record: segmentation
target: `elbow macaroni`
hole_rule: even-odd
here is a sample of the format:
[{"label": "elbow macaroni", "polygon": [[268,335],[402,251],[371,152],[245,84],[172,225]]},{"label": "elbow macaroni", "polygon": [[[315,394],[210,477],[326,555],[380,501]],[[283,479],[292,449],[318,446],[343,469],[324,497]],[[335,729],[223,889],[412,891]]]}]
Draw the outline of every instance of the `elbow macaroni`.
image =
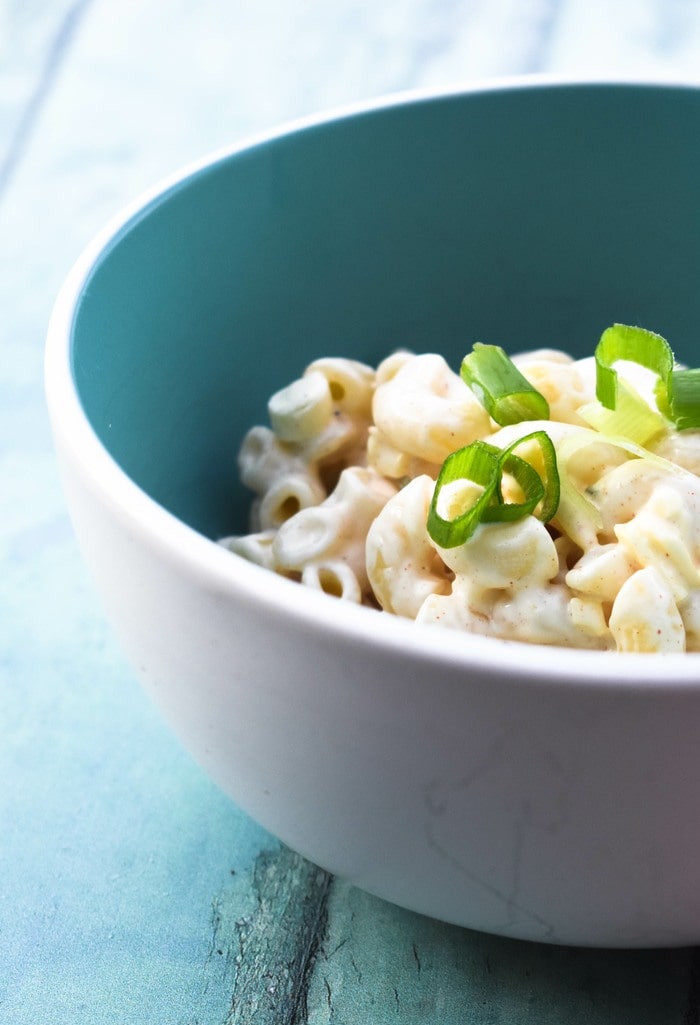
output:
[{"label": "elbow macaroni", "polygon": [[381,381],[375,391],[372,409],[377,435],[397,452],[432,465],[437,470],[451,452],[490,432],[489,416],[457,374],[452,371],[440,355],[424,354],[407,359],[388,377],[380,371]]},{"label": "elbow macaroni", "polygon": [[[651,441],[646,455],[589,429],[584,410],[596,398],[593,360],[576,361],[559,351],[543,350],[513,358],[521,373],[548,399],[551,419],[500,428],[440,355],[396,352],[373,369],[356,361],[338,358],[319,359],[269,400],[269,426],[252,427],[238,453],[241,480],[254,494],[250,534],[224,540],[227,548],[260,566],[328,594],[414,620],[510,640],[628,652],[700,651],[700,476],[700,431],[677,432],[671,426]],[[480,523],[466,543],[441,549],[427,531],[427,519],[440,467],[449,454],[479,438],[500,449],[538,429],[546,430],[555,448],[562,481],[560,506],[547,526],[531,514],[510,523]],[[477,485],[460,480],[444,490],[439,499],[458,510]],[[641,395],[649,385],[631,374]]]}]

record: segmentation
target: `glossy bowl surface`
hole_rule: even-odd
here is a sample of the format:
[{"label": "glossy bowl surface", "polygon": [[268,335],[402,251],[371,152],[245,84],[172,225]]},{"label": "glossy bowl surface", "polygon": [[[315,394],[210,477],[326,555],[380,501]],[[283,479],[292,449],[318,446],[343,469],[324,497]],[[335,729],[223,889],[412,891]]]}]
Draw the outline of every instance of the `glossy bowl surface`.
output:
[{"label": "glossy bowl surface", "polygon": [[395,347],[442,352],[455,366],[476,339],[512,350],[550,345],[589,355],[603,328],[615,321],[643,324],[667,336],[680,359],[700,364],[700,90],[679,85],[521,82],[440,95],[402,97],[292,127],[203,161],[160,186],[105,230],[73,270],[56,304],[47,343],[46,386],[56,445],[75,529],[111,622],[145,687],[183,742],[225,790],[252,816],[302,854],[382,897],[439,918],[484,930],[551,942],[619,946],[677,945],[700,941],[700,663],[697,656],[634,657],[510,644],[412,624],[310,592],[225,553],[213,539],[244,528],[249,497],[236,481],[235,457],[245,428],[265,420],[266,398],[318,356],[335,353],[375,363]]}]

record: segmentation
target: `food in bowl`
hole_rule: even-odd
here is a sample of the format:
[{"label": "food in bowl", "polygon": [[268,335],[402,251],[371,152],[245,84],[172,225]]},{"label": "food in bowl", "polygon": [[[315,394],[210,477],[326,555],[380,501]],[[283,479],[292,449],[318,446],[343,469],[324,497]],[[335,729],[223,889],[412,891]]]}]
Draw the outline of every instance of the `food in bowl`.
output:
[{"label": "food in bowl", "polygon": [[577,360],[558,350],[538,350],[510,358],[499,347],[476,345],[456,374],[440,354],[395,351],[375,368],[348,358],[321,358],[309,364],[301,377],[270,397],[270,426],[254,426],[246,435],[239,454],[240,478],[256,493],[250,534],[223,539],[229,550],[282,575],[335,596],[421,622],[523,642],[629,652],[700,651],[700,440],[696,372],[677,369],[667,341],[646,330],[617,324],[603,333],[594,357]]},{"label": "food in bowl", "polygon": [[215,539],[246,532],[250,498],[231,463],[249,425],[265,423],[267,398],[330,348],[375,368],[395,343],[421,354],[435,347],[457,368],[465,352],[464,331],[516,353],[536,345],[565,346],[576,358],[589,354],[602,328],[616,319],[655,327],[671,340],[679,360],[698,365],[700,232],[689,230],[700,214],[700,88],[528,83],[385,104],[289,129],[207,160],[154,191],[106,230],[77,266],[57,302],[47,345],[47,391],[61,469],[80,547],[133,671],[184,745],[233,800],[271,833],[330,872],[404,907],[473,928],[547,942],[629,947],[696,944],[700,938],[700,758],[700,665],[697,654],[642,655],[502,641],[476,634],[428,627],[296,584],[228,553]]}]

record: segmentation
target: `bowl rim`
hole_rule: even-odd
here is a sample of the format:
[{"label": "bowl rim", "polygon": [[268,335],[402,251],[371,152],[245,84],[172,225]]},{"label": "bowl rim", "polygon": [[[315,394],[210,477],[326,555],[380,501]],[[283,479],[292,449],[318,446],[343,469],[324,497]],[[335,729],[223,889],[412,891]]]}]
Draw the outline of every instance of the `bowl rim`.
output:
[{"label": "bowl rim", "polygon": [[[82,406],[72,372],[72,340],[74,324],[91,275],[108,252],[150,210],[211,167],[285,137],[394,108],[483,94],[551,89],[608,88],[700,92],[700,82],[681,77],[571,76],[539,74],[501,77],[458,84],[449,88],[405,90],[299,117],[214,150],[158,181],[115,214],[84,248],[67,275],[55,301],[48,324],[44,364],[44,387],[56,447],[66,449],[129,529],[210,588],[245,599],[247,603],[284,617],[301,628],[319,629],[346,642],[372,644],[385,651],[439,665],[503,676],[531,686],[619,689],[693,690],[700,681],[700,653],[651,655],[548,646],[500,639],[421,624],[347,602],[340,617],[338,600],[290,581],[241,558],[180,520],[142,490],[119,465],[97,436]],[[562,658],[572,657],[562,681]]]}]

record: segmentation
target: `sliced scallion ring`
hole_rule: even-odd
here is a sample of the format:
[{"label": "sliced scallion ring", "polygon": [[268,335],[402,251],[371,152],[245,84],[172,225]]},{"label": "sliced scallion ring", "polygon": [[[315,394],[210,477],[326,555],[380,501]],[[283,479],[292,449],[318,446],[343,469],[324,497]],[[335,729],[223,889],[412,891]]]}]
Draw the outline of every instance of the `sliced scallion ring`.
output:
[{"label": "sliced scallion ring", "polygon": [[[610,410],[615,410],[619,399],[617,374],[611,365],[618,360],[630,360],[642,365],[657,375],[655,394],[658,409],[666,417],[672,421],[677,430],[686,430],[700,427],[700,370],[676,368],[673,353],[667,341],[659,335],[641,328],[615,324],[604,332],[595,352],[596,370],[596,395],[601,404]],[[638,436],[634,440],[642,441]]]},{"label": "sliced scallion ring", "polygon": [[[476,441],[448,455],[442,466],[436,482],[427,522],[427,529],[434,542],[442,548],[452,548],[465,543],[472,535],[482,518],[484,510],[494,497],[500,479],[499,450],[482,441]],[[484,488],[478,498],[458,516],[453,519],[444,518],[438,511],[441,490],[448,485],[459,480],[471,481]]]},{"label": "sliced scallion ring", "polygon": [[537,473],[543,486],[543,493],[540,506],[536,503],[533,509],[534,514],[544,523],[549,522],[556,513],[560,498],[560,480],[555,447],[549,435],[543,430],[538,430],[526,435],[514,442],[505,450],[507,454],[517,456],[517,451],[524,447],[537,446],[537,452],[533,454],[528,453],[526,461]]},{"label": "sliced scallion ring", "polygon": [[[432,539],[440,548],[452,548],[467,542],[481,522],[513,522],[533,513],[546,523],[555,514],[559,500],[559,480],[553,443],[545,431],[538,431],[519,439],[502,451],[485,442],[477,441],[451,454],[444,462],[436,482],[427,522],[427,529]],[[466,508],[453,518],[444,517],[440,512],[442,491],[461,480],[477,484],[481,489]],[[504,473],[512,476],[523,493],[523,501],[513,502],[503,501],[502,482]],[[542,468],[543,474],[527,460],[518,455],[516,450],[531,443],[537,446],[536,457]]]},{"label": "sliced scallion ring", "polygon": [[461,377],[473,392],[495,422],[502,426],[513,424],[526,420],[536,420],[549,419],[549,407],[546,398],[530,384],[501,347],[476,343],[471,352],[464,357],[461,366]]},{"label": "sliced scallion ring", "polygon": [[[497,493],[499,501],[484,508],[481,522],[513,522],[533,513],[545,496],[545,487],[537,471],[526,461],[508,450],[499,461],[499,471]],[[503,474],[511,475],[524,494],[523,502],[504,501],[502,493]]]},{"label": "sliced scallion ring", "polygon": [[655,373],[659,379],[661,389],[668,386],[675,361],[672,351],[666,340],[656,333],[638,327],[620,324],[615,324],[603,332],[595,351],[596,375],[596,396],[603,406],[613,411],[616,407],[618,382],[613,364],[620,360],[633,361]]},{"label": "sliced scallion ring", "polygon": [[678,430],[692,429],[700,427],[700,368],[692,369],[677,369],[672,372],[668,390],[669,394],[671,416]]}]

